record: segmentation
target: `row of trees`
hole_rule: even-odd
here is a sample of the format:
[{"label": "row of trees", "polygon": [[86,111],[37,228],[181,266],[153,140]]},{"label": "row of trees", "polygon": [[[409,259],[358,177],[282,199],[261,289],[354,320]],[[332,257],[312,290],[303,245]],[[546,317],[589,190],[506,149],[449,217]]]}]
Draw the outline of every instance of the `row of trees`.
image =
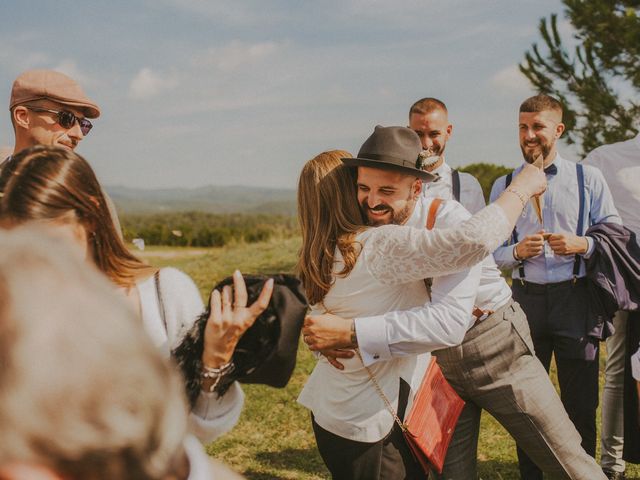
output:
[{"label": "row of trees", "polygon": [[[299,235],[299,229],[296,216],[278,215],[215,214],[193,211],[186,212],[159,214],[122,214],[121,221],[125,240],[130,242],[136,238],[142,238],[147,245],[185,246],[200,247],[220,247],[233,242],[243,242],[250,243],[287,238]],[[479,181],[488,200],[492,184],[496,178],[509,172],[509,168],[491,164],[480,163],[470,165],[461,169],[475,176]]]},{"label": "row of trees", "polygon": [[297,222],[294,216],[270,215],[252,215],[232,214],[222,215],[200,212],[185,212],[181,213],[141,215],[121,215],[121,221],[125,240],[131,241],[135,238],[142,238],[149,245],[187,246],[202,247],[220,247],[232,242],[243,242],[252,243],[269,240],[275,238],[287,238],[298,234]]}]

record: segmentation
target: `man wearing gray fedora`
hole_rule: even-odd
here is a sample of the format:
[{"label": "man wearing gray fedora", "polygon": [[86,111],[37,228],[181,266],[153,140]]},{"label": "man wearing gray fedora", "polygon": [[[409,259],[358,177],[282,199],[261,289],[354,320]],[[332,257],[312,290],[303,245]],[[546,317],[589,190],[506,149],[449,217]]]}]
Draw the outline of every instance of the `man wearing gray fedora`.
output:
[{"label": "man wearing gray fedora", "polygon": [[[332,354],[331,349],[358,348],[366,365],[403,356],[432,351],[448,381],[467,403],[461,416],[448,452],[443,473],[438,478],[461,480],[477,478],[476,453],[481,409],[486,409],[503,425],[543,470],[555,478],[572,479],[606,479],[596,462],[580,447],[580,439],[542,365],[535,357],[526,317],[518,305],[511,297],[511,292],[492,259],[488,258],[481,264],[481,278],[475,295],[475,308],[466,315],[462,323],[452,322],[447,312],[460,296],[471,293],[443,287],[446,277],[433,278],[431,303],[410,310],[363,318],[345,319],[328,314],[309,316],[305,322],[306,341],[312,349]],[[430,227],[443,228],[451,227],[468,218],[469,214],[458,203],[445,201],[440,206],[421,195],[415,197],[403,187],[407,182],[400,182],[406,175],[418,177],[406,169],[399,173],[397,161],[414,166],[422,151],[418,135],[406,128],[415,136],[414,151],[403,150],[396,145],[383,146],[381,151],[360,151],[357,158],[345,161],[357,168],[358,201],[370,223],[376,225],[399,223],[420,228]],[[520,191],[511,190],[516,196],[524,198]],[[407,158],[397,158],[400,151]]]}]

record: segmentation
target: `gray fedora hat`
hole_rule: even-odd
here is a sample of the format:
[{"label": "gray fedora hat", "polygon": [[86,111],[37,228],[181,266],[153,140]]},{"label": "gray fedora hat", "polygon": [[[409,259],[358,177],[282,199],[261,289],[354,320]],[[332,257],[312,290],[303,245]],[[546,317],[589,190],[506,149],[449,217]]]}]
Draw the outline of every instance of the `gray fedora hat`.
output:
[{"label": "gray fedora hat", "polygon": [[422,169],[425,162],[426,155],[423,151],[420,139],[414,131],[408,128],[395,126],[385,127],[377,125],[372,134],[362,145],[356,158],[342,158],[343,163],[348,166],[361,166],[395,171],[415,176],[426,182],[434,181],[436,176]]}]

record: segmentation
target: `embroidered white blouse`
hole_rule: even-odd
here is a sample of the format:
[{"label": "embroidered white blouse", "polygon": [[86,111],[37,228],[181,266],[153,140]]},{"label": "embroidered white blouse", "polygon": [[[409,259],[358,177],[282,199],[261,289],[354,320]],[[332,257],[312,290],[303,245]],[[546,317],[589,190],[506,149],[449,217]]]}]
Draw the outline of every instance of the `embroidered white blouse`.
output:
[{"label": "embroidered white blouse", "polygon": [[[392,225],[368,229],[358,235],[356,240],[362,244],[362,250],[352,271],[345,277],[336,276],[334,284],[321,305],[313,306],[314,313],[323,313],[325,309],[340,316],[354,318],[374,315],[394,310],[404,310],[424,304],[428,298],[422,279],[458,271],[475,265],[492,252],[512,232],[509,223],[500,207],[490,205],[456,228],[431,230]],[[316,422],[324,429],[348,439],[365,442],[374,442],[384,438],[393,426],[393,419],[369,378],[358,356],[343,361],[344,371],[335,368],[321,357],[297,400],[312,411]],[[415,392],[430,359],[429,353],[415,356],[396,357],[370,366],[381,388],[394,407],[397,408],[399,379],[404,378]],[[341,256],[337,250],[334,272],[342,270]]]}]

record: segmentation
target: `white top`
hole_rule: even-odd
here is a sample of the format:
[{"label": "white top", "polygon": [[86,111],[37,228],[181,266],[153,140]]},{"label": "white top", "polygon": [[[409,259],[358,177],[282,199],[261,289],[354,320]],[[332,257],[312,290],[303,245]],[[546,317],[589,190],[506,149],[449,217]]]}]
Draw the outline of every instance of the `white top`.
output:
[{"label": "white top", "polygon": [[222,463],[208,456],[202,445],[195,437],[188,435],[183,442],[184,450],[189,462],[190,471],[187,480],[239,480],[244,478]]},{"label": "white top", "polygon": [[634,138],[626,141],[599,147],[592,151],[582,163],[596,167],[601,171],[610,189],[617,210],[625,226],[640,236],[640,133]]},{"label": "white top", "polygon": [[[366,363],[427,352],[461,344],[469,328],[473,326],[475,319],[471,313],[474,306],[487,310],[496,310],[509,302],[511,298],[511,290],[498,269],[492,256],[488,255],[481,263],[469,270],[434,278],[432,289],[432,301],[410,310],[389,312],[383,315],[356,319],[356,330],[360,352]],[[470,215],[457,201],[444,201],[437,211],[434,228],[451,228],[469,219]],[[433,199],[422,199],[416,206],[406,225],[418,228],[425,228],[429,209]]]},{"label": "white top", "polygon": [[[459,172],[460,182],[460,202],[470,213],[475,213],[484,208],[486,204],[481,186],[476,178],[471,174],[464,172]],[[443,163],[431,172],[440,176],[436,181],[423,184],[423,195],[428,198],[441,198],[444,200],[455,200],[453,195],[452,169],[443,158]]]},{"label": "white top", "polygon": [[[422,279],[455,272],[473,266],[484,258],[510,234],[510,226],[501,208],[492,204],[455,229],[428,230],[392,225],[370,228],[356,236],[362,246],[362,250],[352,271],[345,277],[335,276],[335,282],[321,305],[316,305],[312,308],[315,313],[327,311],[345,317],[367,316],[387,311],[409,308],[426,303],[427,295]],[[341,359],[345,370],[339,370],[330,365],[324,357],[320,359],[297,400],[312,411],[316,421],[322,428],[347,439],[365,442],[374,442],[383,438],[393,427],[393,419],[371,382],[359,359],[356,355],[353,359]],[[387,398],[397,408],[399,380],[402,376],[415,392],[429,363],[429,354],[418,356],[406,356],[375,363],[370,367]],[[342,269],[341,255],[337,249],[334,273]]]},{"label": "white top", "polygon": [[[139,293],[143,324],[145,329],[156,346],[168,357],[173,349],[177,347],[185,334],[204,310],[204,306],[197,287],[188,275],[174,268],[169,267],[160,269],[160,284],[167,325],[165,329],[162,319],[153,275],[136,285]],[[201,392],[189,417],[190,431],[203,442],[207,443],[230,430],[238,421],[244,400],[244,394],[236,381],[223,397],[217,398],[217,394]]]},{"label": "white top", "polygon": [[190,471],[187,480],[213,480],[216,478],[212,470],[212,466],[209,460],[209,458],[202,445],[195,437],[188,435],[183,442],[184,450],[189,462]]}]

